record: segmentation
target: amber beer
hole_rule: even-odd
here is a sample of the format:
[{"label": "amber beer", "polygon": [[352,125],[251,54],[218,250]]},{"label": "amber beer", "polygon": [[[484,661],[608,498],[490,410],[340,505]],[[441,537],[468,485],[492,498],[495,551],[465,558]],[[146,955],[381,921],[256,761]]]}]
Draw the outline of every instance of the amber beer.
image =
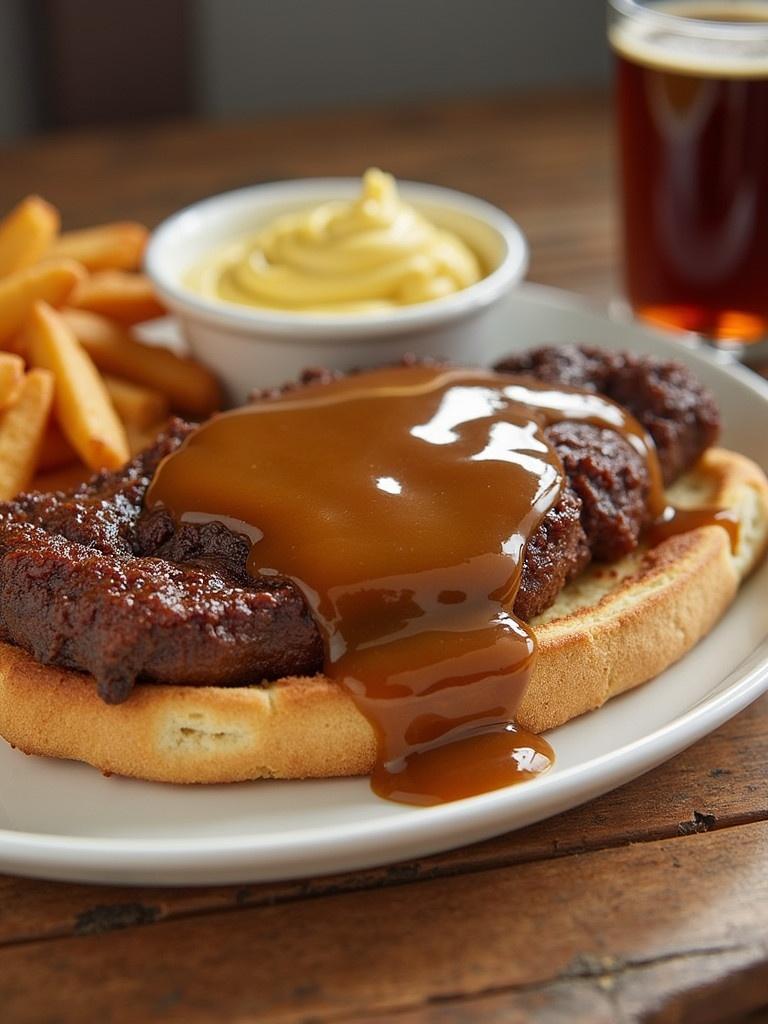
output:
[{"label": "amber beer", "polygon": [[644,4],[629,0],[611,0],[610,40],[617,60],[617,87],[626,293],[635,312],[646,320],[720,339],[756,340],[768,336],[768,2],[677,2]]}]

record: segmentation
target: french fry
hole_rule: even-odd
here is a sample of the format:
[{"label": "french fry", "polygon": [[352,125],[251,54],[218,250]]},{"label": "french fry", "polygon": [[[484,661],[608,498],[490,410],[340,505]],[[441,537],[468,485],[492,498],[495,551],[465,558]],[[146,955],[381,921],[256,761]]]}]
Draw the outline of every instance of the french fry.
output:
[{"label": "french fry", "polygon": [[167,396],[159,392],[111,375],[104,375],[104,382],[113,405],[124,425],[143,430],[167,418],[169,414],[169,404]]},{"label": "french fry", "polygon": [[118,270],[103,270],[83,279],[74,290],[69,300],[69,305],[101,314],[127,325],[131,325],[165,315],[165,310],[157,298],[149,280],[145,275],[125,272]]},{"label": "french fry", "polygon": [[19,394],[24,375],[24,360],[18,355],[0,352],[0,412],[15,402]]},{"label": "french fry", "polygon": [[41,300],[53,306],[62,305],[79,281],[84,278],[86,271],[75,261],[67,259],[58,259],[43,262],[11,274],[0,280],[0,348],[4,346],[21,328],[36,301]]},{"label": "french fry", "polygon": [[0,500],[7,501],[29,486],[35,471],[42,439],[50,414],[54,391],[54,377],[49,371],[42,369],[32,369],[24,378],[16,402],[0,416]]},{"label": "french fry", "polygon": [[39,454],[37,468],[38,472],[55,472],[78,462],[78,456],[55,422],[50,423],[43,437]]},{"label": "french fry", "polygon": [[78,342],[72,330],[58,313],[47,304],[38,301],[34,307],[28,323],[29,355],[32,365],[50,370],[54,375],[56,386],[54,406],[57,421],[65,436],[86,465],[93,469],[117,469],[129,459],[129,449],[125,431],[111,403],[101,376],[87,353]]},{"label": "french fry", "polygon": [[215,377],[207,369],[190,359],[179,356],[165,348],[147,345],[134,339],[129,331],[101,316],[85,311],[66,308],[60,313],[100,370],[155,390],[168,396],[172,409],[195,418],[203,418],[221,406],[221,391]]},{"label": "french fry", "polygon": [[63,256],[75,259],[90,271],[99,271],[109,269],[115,269],[128,271],[137,270],[140,266],[148,235],[146,227],[136,222],[116,222],[85,229],[63,232],[53,243],[50,250],[50,255]]},{"label": "french fry", "polygon": [[18,203],[14,208],[0,223],[0,277],[32,265],[42,258],[50,247],[58,231],[60,220],[58,210],[37,195],[30,195]]}]

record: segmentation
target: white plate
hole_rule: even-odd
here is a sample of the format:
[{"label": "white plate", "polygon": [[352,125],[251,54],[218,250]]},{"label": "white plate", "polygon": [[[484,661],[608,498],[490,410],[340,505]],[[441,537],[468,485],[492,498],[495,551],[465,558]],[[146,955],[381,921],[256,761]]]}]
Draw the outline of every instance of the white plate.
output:
[{"label": "white plate", "polygon": [[[250,882],[359,869],[459,846],[524,826],[577,805],[622,784],[664,761],[720,725],[768,689],[768,565],[764,565],[743,589],[724,619],[688,656],[657,679],[554,732],[549,736],[557,752],[557,765],[548,775],[528,784],[429,809],[416,809],[382,801],[372,795],[365,779],[295,782],[270,782],[194,788],[153,785],[119,778],[106,779],[84,765],[29,758],[0,743],[0,871],[76,881],[175,884]],[[489,361],[517,346],[546,342],[580,341],[684,358],[717,393],[726,423],[724,442],[767,466],[768,385],[740,367],[720,367],[712,357],[686,349],[638,326],[613,323],[562,292],[526,285],[515,292],[500,312],[495,350],[477,354],[478,361]]]}]

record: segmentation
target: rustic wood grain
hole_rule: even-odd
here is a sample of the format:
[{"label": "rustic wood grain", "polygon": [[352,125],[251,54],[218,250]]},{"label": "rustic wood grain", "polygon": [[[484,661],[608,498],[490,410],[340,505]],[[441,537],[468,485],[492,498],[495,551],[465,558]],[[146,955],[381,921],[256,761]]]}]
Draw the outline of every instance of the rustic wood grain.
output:
[{"label": "rustic wood grain", "polygon": [[[131,931],[15,946],[0,950],[0,1003],[9,1019],[19,1024],[46,1019],[99,1020],[106,1024],[153,1019],[191,1023],[215,1020],[331,1021],[380,1013],[417,1014],[490,996],[514,1003],[576,979],[601,998],[615,1020],[637,1020],[639,1013],[702,1022],[759,1006],[768,988],[768,875],[768,821],[722,830],[401,886],[330,896],[158,924],[140,933]],[[734,831],[738,832],[738,857],[734,857]]]},{"label": "rustic wood grain", "polygon": [[103,888],[0,877],[0,946],[72,935],[87,935],[217,911],[290,902],[347,891],[356,891],[472,872],[681,835],[733,827],[741,823],[768,819],[768,784],[764,770],[768,762],[768,696],[709,737],[665,765],[614,792],[573,811],[497,839],[399,865],[323,878],[237,887],[226,886],[197,889]]},{"label": "rustic wood grain", "polygon": [[359,175],[367,164],[380,165],[399,176],[434,182],[478,194],[507,209],[528,233],[533,253],[531,279],[567,287],[604,300],[612,293],[615,245],[612,201],[611,110],[604,94],[576,93],[477,103],[457,103],[249,122],[200,125],[178,123],[111,133],[67,135],[24,144],[0,153],[0,207],[7,207],[20,196],[36,190],[62,209],[65,226],[73,227],[116,218],[137,218],[153,224],[173,211],[208,194],[261,181],[297,176]]}]

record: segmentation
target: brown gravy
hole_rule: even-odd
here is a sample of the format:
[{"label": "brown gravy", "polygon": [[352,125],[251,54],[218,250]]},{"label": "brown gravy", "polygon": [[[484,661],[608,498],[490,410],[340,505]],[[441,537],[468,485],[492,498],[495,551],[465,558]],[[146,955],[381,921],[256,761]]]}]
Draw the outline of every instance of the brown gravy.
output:
[{"label": "brown gravy", "polygon": [[220,519],[250,538],[249,572],[290,576],[303,591],[325,639],[325,675],[345,687],[376,730],[379,754],[371,785],[380,795],[411,804],[433,804],[499,788],[540,773],[552,763],[553,754],[545,740],[519,731],[513,721],[535,661],[535,639],[530,628],[512,615],[526,542],[561,492],[563,467],[541,428],[563,419],[588,421],[620,431],[647,459],[652,480],[654,516],[663,511],[663,492],[655,450],[644,431],[625,410],[601,396],[484,371],[421,367],[387,368],[347,377],[322,387],[310,386],[212,418],[161,464],[148,493],[147,506],[165,505],[178,521]]},{"label": "brown gravy", "polygon": [[682,508],[667,506],[659,517],[653,522],[648,531],[648,538],[652,544],[657,544],[674,535],[691,531],[706,526],[718,525],[725,529],[729,537],[732,551],[736,549],[739,536],[739,523],[737,515],[731,510],[714,508]]}]

